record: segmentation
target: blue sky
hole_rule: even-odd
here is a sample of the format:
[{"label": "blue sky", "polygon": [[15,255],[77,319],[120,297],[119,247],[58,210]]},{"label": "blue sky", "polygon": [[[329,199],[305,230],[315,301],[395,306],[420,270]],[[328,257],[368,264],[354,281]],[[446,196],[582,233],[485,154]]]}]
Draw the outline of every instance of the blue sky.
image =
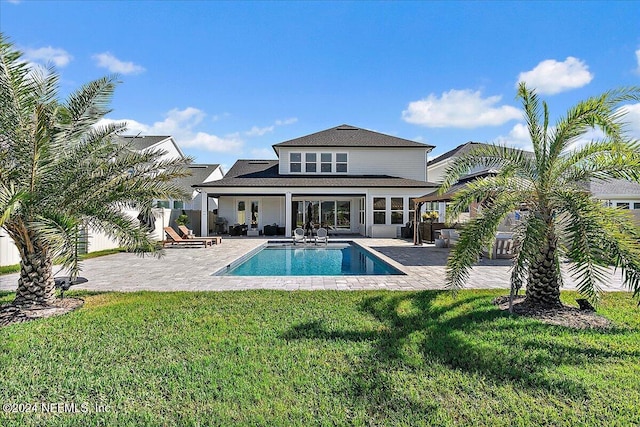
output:
[{"label": "blue sky", "polygon": [[[173,135],[185,153],[202,163],[221,163],[228,169],[238,158],[276,158],[270,145],[345,123],[435,145],[434,156],[468,141],[501,142],[524,148],[528,145],[515,88],[520,79],[537,88],[556,118],[575,102],[608,89],[640,83],[640,2],[232,2],[180,1],[0,1],[0,28],[32,63],[53,62],[62,76],[62,95],[90,80],[114,72],[123,80],[114,97],[110,119],[128,121],[133,133]],[[640,139],[640,103],[628,106],[629,131]]]}]

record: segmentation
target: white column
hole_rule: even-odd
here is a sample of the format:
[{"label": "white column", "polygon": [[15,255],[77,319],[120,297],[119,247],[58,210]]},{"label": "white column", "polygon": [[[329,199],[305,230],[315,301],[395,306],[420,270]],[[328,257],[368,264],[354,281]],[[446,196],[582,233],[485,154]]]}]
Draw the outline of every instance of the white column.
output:
[{"label": "white column", "polygon": [[201,236],[208,236],[209,229],[208,228],[208,194],[203,190],[201,190],[201,232]]},{"label": "white column", "polygon": [[444,223],[446,222],[446,203],[444,202],[439,202],[439,222]]},{"label": "white column", "polygon": [[292,237],[291,223],[292,225],[292,213],[291,209],[292,205],[292,196],[291,192],[286,192],[285,197],[285,237]]}]

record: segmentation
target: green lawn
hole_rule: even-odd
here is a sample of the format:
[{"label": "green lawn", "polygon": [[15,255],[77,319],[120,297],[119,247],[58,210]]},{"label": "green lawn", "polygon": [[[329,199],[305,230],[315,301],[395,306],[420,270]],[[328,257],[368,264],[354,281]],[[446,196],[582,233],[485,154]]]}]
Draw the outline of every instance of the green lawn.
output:
[{"label": "green lawn", "polygon": [[[1,426],[60,425],[284,425],[568,425],[640,425],[640,311],[629,294],[606,294],[600,312],[616,322],[616,329],[575,331],[501,313],[490,302],[500,291],[463,291],[455,298],[443,292],[298,292],[250,291],[245,292],[97,294],[69,292],[87,299],[84,308],[66,316],[0,328],[0,403],[54,402],[88,404],[89,413],[45,414],[0,414]],[[108,405],[108,412],[95,413],[95,404]],[[576,294],[562,295],[571,304]],[[12,296],[4,292],[0,301],[9,301]]]}]

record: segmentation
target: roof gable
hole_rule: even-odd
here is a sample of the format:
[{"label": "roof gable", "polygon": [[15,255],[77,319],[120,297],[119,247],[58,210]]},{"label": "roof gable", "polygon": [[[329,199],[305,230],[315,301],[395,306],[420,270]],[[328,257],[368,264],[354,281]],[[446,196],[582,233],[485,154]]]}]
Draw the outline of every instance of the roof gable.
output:
[{"label": "roof gable", "polygon": [[434,146],[359,128],[350,125],[345,124],[304,136],[273,145],[274,150],[278,153],[279,148],[284,147],[373,147],[396,148],[415,148],[432,149]]}]

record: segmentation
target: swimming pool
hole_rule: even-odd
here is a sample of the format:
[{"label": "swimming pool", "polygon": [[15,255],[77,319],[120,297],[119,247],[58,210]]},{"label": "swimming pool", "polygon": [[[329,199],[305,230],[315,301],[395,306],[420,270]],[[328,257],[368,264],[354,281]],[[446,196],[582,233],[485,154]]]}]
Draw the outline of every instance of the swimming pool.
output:
[{"label": "swimming pool", "polygon": [[333,243],[321,247],[300,245],[267,244],[254,253],[247,256],[217,272],[216,275],[250,276],[330,276],[353,275],[400,275],[405,274],[357,245],[349,243]]}]

